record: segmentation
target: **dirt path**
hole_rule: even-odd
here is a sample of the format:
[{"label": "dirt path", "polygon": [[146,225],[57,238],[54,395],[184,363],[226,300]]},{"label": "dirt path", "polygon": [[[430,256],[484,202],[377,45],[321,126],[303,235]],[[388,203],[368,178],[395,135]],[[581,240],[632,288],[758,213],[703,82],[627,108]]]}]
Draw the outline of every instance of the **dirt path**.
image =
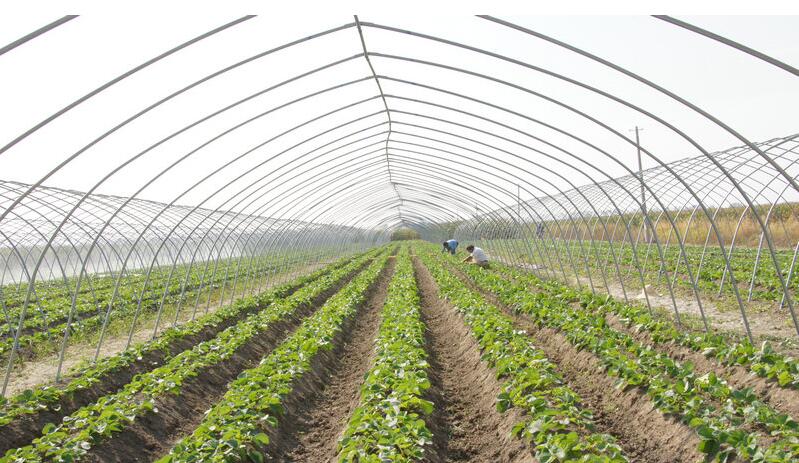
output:
[{"label": "dirt path", "polygon": [[452,272],[511,318],[518,329],[524,330],[531,336],[535,343],[557,367],[569,387],[580,395],[583,401],[582,406],[593,413],[597,431],[615,436],[626,455],[636,462],[658,463],[691,462],[702,461],[702,456],[697,449],[699,439],[693,430],[672,418],[668,418],[656,410],[647,396],[636,389],[623,391],[615,387],[615,379],[605,373],[600,360],[590,352],[578,350],[570,344],[563,334],[551,329],[537,327],[529,317],[515,314],[492,293],[482,290],[466,275],[453,267]]},{"label": "dirt path", "polygon": [[[722,309],[714,298],[705,296],[701,297],[702,311],[694,295],[683,288],[674,288],[674,302],[671,298],[665,285],[659,285],[648,296],[650,307],[662,309],[673,318],[675,301],[680,315],[687,314],[701,320],[701,313],[704,312],[711,330],[741,335],[745,335],[744,327],[737,303],[733,309]],[[775,305],[767,310],[762,309],[772,304],[751,302],[747,310],[747,319],[753,335],[758,340],[773,340],[796,339],[797,334],[786,309],[779,313]],[[646,304],[646,299],[638,285],[622,287],[617,280],[608,279],[609,294],[618,300],[624,301],[624,289],[626,289],[628,300]],[[594,279],[595,290],[600,293],[607,292],[601,280]],[[588,277],[581,277],[580,281],[586,289],[590,289]],[[572,276],[567,283],[576,286],[576,278]],[[746,307],[746,292],[742,295]]]},{"label": "dirt path", "polygon": [[429,355],[431,386],[430,399],[435,403],[435,412],[429,425],[434,434],[434,447],[428,461],[433,462],[497,462],[510,463],[535,461],[526,443],[512,437],[510,433],[512,426],[520,420],[519,412],[513,409],[501,415],[496,409],[495,401],[500,392],[500,383],[496,380],[494,372],[480,358],[481,354],[478,345],[454,307],[439,298],[436,285],[428,270],[414,257],[414,266],[422,300],[422,318],[427,327],[427,347]]},{"label": "dirt path", "polygon": [[374,341],[377,335],[381,319],[380,314],[386,298],[388,285],[394,272],[395,260],[392,256],[364,305],[343,330],[335,348],[327,353],[326,358],[315,371],[312,382],[305,382],[300,389],[305,392],[303,400],[289,411],[281,420],[277,433],[279,437],[269,453],[272,461],[318,463],[337,461],[337,440],[342,434],[353,411],[359,403],[361,385],[365,375],[374,362]]},{"label": "dirt path", "polygon": [[204,418],[205,412],[223,396],[231,382],[244,370],[257,366],[260,360],[270,352],[300,326],[302,320],[311,315],[355,276],[355,272],[315,298],[308,304],[304,304],[296,309],[293,315],[275,323],[237,350],[235,354],[226,360],[203,370],[183,383],[179,395],[166,394],[155,399],[155,412],[144,415],[124,431],[102,442],[90,450],[85,460],[97,462],[136,461],[152,461],[167,453],[180,438],[192,432]]}]

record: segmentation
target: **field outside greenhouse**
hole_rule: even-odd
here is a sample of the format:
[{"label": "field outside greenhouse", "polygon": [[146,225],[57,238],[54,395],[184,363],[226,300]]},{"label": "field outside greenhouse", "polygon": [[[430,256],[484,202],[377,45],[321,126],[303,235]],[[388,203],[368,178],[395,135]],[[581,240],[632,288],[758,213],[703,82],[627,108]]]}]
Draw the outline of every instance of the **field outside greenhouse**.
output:
[{"label": "field outside greenhouse", "polygon": [[694,17],[690,21],[668,16],[517,17],[310,17],[297,21],[275,16],[116,17],[93,14],[49,18],[20,14],[0,18],[0,63],[6,83],[0,94],[0,463],[46,462],[643,463],[799,463],[799,136],[790,103],[799,103],[799,51],[774,47],[784,36],[799,41],[796,17]]}]

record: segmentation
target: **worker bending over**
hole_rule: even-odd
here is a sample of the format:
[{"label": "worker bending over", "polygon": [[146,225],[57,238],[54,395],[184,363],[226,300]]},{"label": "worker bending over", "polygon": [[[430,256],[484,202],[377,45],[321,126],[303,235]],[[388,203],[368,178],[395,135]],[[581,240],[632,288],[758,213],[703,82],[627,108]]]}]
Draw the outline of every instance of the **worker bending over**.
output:
[{"label": "worker bending over", "polygon": [[480,248],[473,246],[475,245],[470,245],[466,248],[470,255],[462,262],[467,262],[475,264],[483,268],[489,268],[489,262],[487,257],[484,251]]},{"label": "worker bending over", "polygon": [[450,240],[443,242],[443,247],[445,252],[450,252],[450,254],[454,255],[458,246],[459,242],[453,239],[450,239]]}]

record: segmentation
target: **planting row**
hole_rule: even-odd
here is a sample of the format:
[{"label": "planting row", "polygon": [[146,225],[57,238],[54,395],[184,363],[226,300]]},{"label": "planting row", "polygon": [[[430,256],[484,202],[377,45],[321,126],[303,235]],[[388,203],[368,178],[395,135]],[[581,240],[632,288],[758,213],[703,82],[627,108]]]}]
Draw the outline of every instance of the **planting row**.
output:
[{"label": "planting row", "polygon": [[[265,277],[286,271],[304,263],[311,257],[311,253],[293,253],[271,257],[270,262],[244,263],[238,258],[214,262],[209,261],[174,267],[161,267],[153,269],[148,279],[144,273],[131,272],[121,278],[117,287],[116,277],[90,275],[82,280],[80,288],[76,290],[77,278],[71,278],[64,282],[37,282],[23,318],[21,335],[41,334],[35,339],[42,339],[63,332],[63,325],[70,317],[74,323],[91,324],[93,318],[101,318],[111,305],[111,313],[120,310],[149,310],[165,303],[179,305],[188,301],[198,306],[207,301],[199,301],[202,293],[209,299],[213,293],[223,300],[228,292],[232,298],[239,283],[261,281]],[[11,339],[15,336],[27,289],[26,284],[4,286],[0,292],[4,324],[0,324],[0,332]]]},{"label": "planting row", "polygon": [[621,388],[637,387],[647,394],[655,407],[665,414],[675,416],[695,430],[701,441],[700,448],[711,460],[726,461],[736,457],[749,461],[767,462],[792,461],[799,457],[799,426],[790,416],[778,412],[760,400],[749,390],[736,390],[720,377],[712,373],[700,376],[694,373],[691,364],[683,364],[638,342],[632,336],[609,327],[601,311],[588,310],[576,304],[581,300],[577,292],[556,282],[535,280],[533,287],[538,291],[530,292],[531,286],[519,281],[529,281],[530,276],[504,269],[520,279],[515,280],[476,268],[462,267],[482,289],[495,293],[505,304],[530,317],[539,325],[558,330],[578,349],[591,351],[603,364],[608,374],[617,378]]},{"label": "planting row", "polygon": [[[152,410],[155,399],[164,394],[180,394],[183,383],[231,357],[244,345],[267,330],[275,323],[293,314],[299,307],[309,305],[314,298],[331,289],[361,264],[357,260],[349,264],[322,275],[285,298],[272,300],[267,307],[247,315],[244,319],[220,332],[216,336],[174,356],[164,365],[137,376],[120,390],[78,410],[63,419],[60,425],[51,424],[45,427],[41,436],[33,441],[31,445],[9,451],[1,461],[39,461],[46,459],[74,460],[86,453],[92,446],[129,426],[136,418]],[[257,309],[258,301],[253,297],[238,303],[239,311]]]},{"label": "planting row", "polygon": [[534,345],[526,333],[515,330],[512,321],[502,314],[500,310],[485,301],[481,295],[469,289],[464,282],[452,274],[430,254],[424,254],[423,259],[438,284],[440,296],[450,301],[459,311],[477,339],[483,353],[483,359],[496,369],[497,374],[503,381],[503,391],[498,400],[498,409],[504,411],[515,406],[524,412],[524,420],[514,427],[514,433],[532,443],[537,460],[542,463],[570,461],[623,462],[628,460],[611,436],[593,432],[594,426],[591,413],[580,406],[580,397],[568,387],[544,353]]},{"label": "planting row", "polygon": [[353,271],[367,259],[373,256],[376,252],[371,252],[357,259],[343,259],[324,268],[260,295],[243,298],[210,314],[203,316],[185,324],[169,328],[153,340],[138,344],[118,354],[104,358],[73,373],[71,378],[64,386],[44,385],[34,389],[25,391],[8,399],[0,398],[0,427],[10,423],[16,417],[27,414],[32,414],[58,407],[62,398],[91,387],[107,376],[127,368],[153,353],[160,352],[167,356],[172,346],[205,330],[222,326],[230,321],[264,307],[290,294],[296,289],[315,281],[337,269],[344,273]]},{"label": "planting row", "polygon": [[[799,389],[799,361],[776,351],[768,341],[762,343],[760,347],[756,347],[747,339],[732,340],[727,336],[710,333],[687,333],[680,330],[670,321],[655,317],[643,306],[624,303],[610,296],[593,294],[588,291],[579,292],[581,304],[588,309],[612,312],[626,324],[649,333],[656,344],[675,343],[717,360],[724,365],[736,365],[744,367],[761,377],[774,381],[778,386],[793,389]],[[543,284],[538,278],[531,274],[499,264],[495,267],[502,273],[538,287]]]},{"label": "planting row", "polygon": [[429,366],[425,349],[425,326],[420,317],[420,299],[408,250],[404,247],[398,255],[394,274],[382,312],[382,320],[375,345],[375,360],[361,387],[360,402],[350,418],[339,445],[339,461],[351,463],[372,463],[422,460],[425,455],[425,447],[431,444],[432,434],[423,417],[432,413],[434,405],[423,397],[430,384],[427,372]]},{"label": "planting row", "polygon": [[373,263],[326,303],[313,315],[305,320],[297,330],[254,368],[243,372],[230,385],[222,400],[212,407],[194,432],[180,441],[160,462],[222,462],[238,460],[264,461],[263,447],[269,444],[268,429],[277,426],[283,412],[282,404],[295,382],[310,370],[314,358],[323,350],[331,350],[333,338],[340,332],[344,321],[352,317],[365,300],[368,288],[374,285],[385,266],[388,256],[384,254],[376,259]]},{"label": "planting row", "polygon": [[[177,280],[189,278],[187,284],[196,285],[201,283],[204,275],[206,284],[214,284],[219,273],[225,278],[236,273],[253,272],[253,267],[269,267],[276,268],[280,265],[290,265],[311,260],[318,252],[294,250],[294,251],[278,252],[270,257],[269,262],[252,262],[235,258],[204,261],[198,261],[191,265],[164,266],[154,267],[150,273],[150,284],[163,287],[163,282],[172,273],[172,278]],[[34,303],[38,300],[47,300],[51,301],[62,300],[69,302],[75,293],[78,277],[74,277],[36,281],[29,303]],[[12,318],[19,315],[18,309],[23,303],[27,295],[28,287],[27,281],[0,286],[3,304],[8,313]],[[99,294],[116,286],[117,274],[101,273],[103,274],[87,274],[82,278],[80,287],[77,291],[78,295],[95,292]],[[140,287],[146,279],[146,273],[140,269],[147,267],[142,261],[139,268],[128,270],[120,279],[120,287]]]}]

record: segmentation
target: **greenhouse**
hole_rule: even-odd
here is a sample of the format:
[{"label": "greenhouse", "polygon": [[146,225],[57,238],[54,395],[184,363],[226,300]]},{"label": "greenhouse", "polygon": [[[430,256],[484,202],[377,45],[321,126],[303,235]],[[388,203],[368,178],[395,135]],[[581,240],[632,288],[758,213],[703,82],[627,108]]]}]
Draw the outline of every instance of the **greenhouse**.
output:
[{"label": "greenhouse", "polygon": [[792,109],[799,101],[798,50],[770,45],[799,38],[796,17],[684,19],[666,16],[384,18],[346,15],[332,18],[200,17],[180,22],[168,17],[140,19],[70,15],[57,19],[4,21],[0,52],[3,75],[0,142],[0,375],[0,461],[585,462],[799,461],[799,139]]}]

